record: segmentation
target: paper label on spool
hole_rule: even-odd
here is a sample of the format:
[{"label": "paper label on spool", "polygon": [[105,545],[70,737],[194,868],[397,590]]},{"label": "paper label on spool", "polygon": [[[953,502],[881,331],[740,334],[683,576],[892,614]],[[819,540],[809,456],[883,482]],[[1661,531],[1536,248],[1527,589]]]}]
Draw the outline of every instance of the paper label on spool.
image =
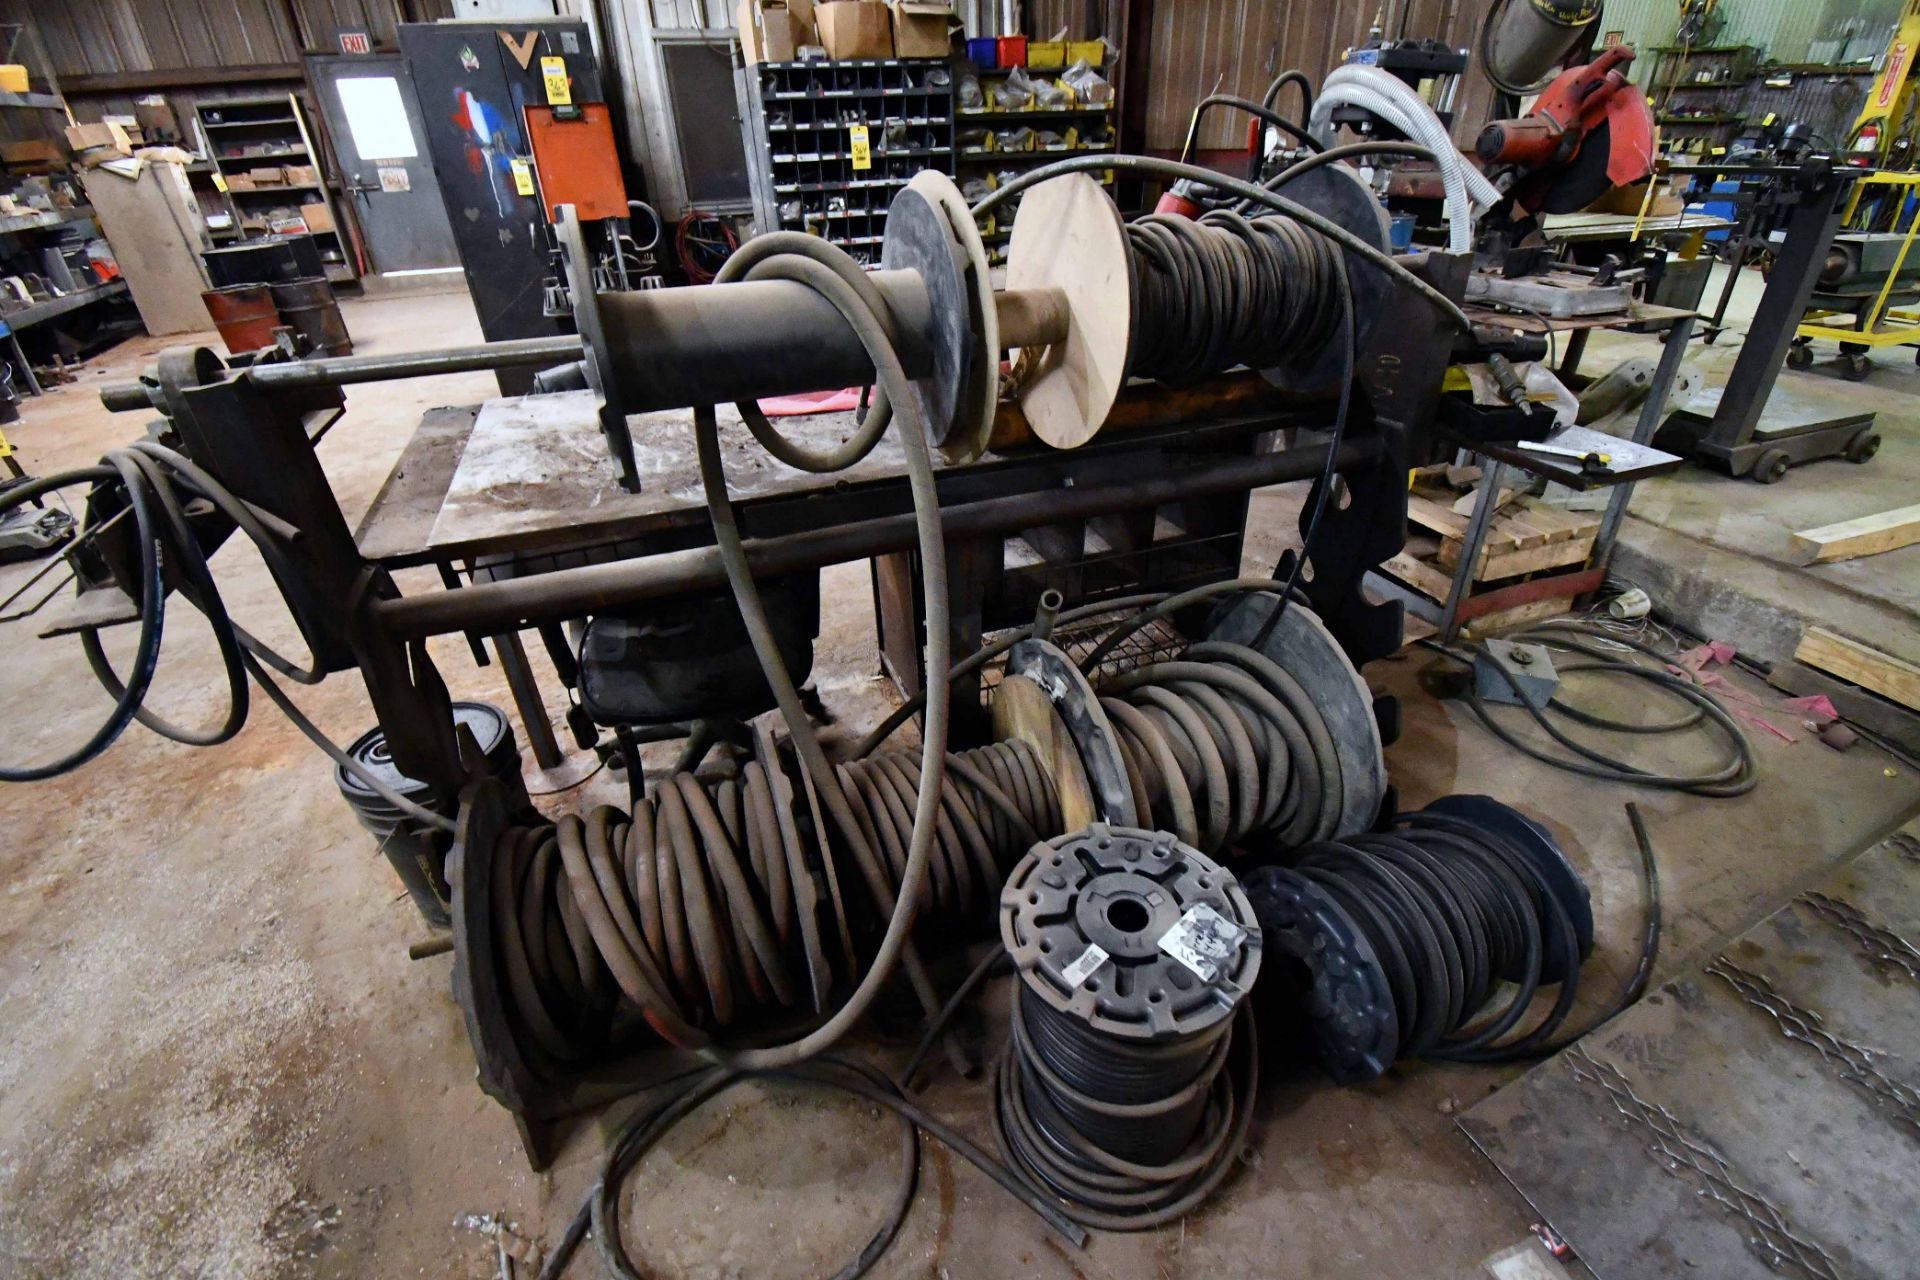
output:
[{"label": "paper label on spool", "polygon": [[1096,944],[1089,944],[1085,951],[1075,960],[1062,970],[1062,976],[1071,989],[1077,989],[1103,964],[1109,959],[1109,953]]},{"label": "paper label on spool", "polygon": [[1158,941],[1159,949],[1180,962],[1205,981],[1214,980],[1225,963],[1229,961],[1246,935],[1246,930],[1227,919],[1209,905],[1202,903],[1191,907]]}]

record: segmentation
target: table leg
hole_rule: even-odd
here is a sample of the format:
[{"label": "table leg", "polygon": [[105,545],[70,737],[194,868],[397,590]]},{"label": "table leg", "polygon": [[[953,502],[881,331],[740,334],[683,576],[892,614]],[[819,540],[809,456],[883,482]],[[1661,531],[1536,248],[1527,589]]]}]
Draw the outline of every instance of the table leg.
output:
[{"label": "table leg", "polygon": [[14,363],[24,379],[27,388],[30,394],[38,396],[43,394],[43,389],[36,377],[18,341],[17,333],[9,330],[8,339]]},{"label": "table leg", "polygon": [[1465,533],[1451,588],[1439,623],[1439,637],[1443,643],[1453,643],[1459,629],[1459,611],[1469,594],[1479,556],[1498,505],[1498,496],[1506,467],[1504,463],[1489,460],[1483,471],[1480,488]]},{"label": "table leg", "polygon": [[[1670,329],[1648,395],[1641,408],[1632,439],[1642,445],[1650,443],[1659,426],[1681,364],[1685,358],[1696,318],[1691,314],[1677,320]],[[1590,563],[1597,568],[1605,569],[1627,511],[1635,485],[1631,481],[1613,486],[1607,508],[1593,546]]]},{"label": "table leg", "polygon": [[498,633],[491,637],[503,673],[506,677],[537,765],[543,770],[555,768],[564,760],[518,632]]},{"label": "table leg", "polygon": [[1564,381],[1575,375],[1582,360],[1591,330],[1587,328],[1579,328],[1568,334],[1560,362],[1555,372],[1558,377]]}]

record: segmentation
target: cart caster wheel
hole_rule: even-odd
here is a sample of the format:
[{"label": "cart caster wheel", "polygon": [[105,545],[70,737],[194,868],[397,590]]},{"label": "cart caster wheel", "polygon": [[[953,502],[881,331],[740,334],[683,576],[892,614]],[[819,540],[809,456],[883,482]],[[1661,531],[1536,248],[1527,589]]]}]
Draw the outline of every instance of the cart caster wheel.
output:
[{"label": "cart caster wheel", "polygon": [[1914,360],[1916,365],[1920,367],[1920,345],[1915,348]]},{"label": "cart caster wheel", "polygon": [[1864,381],[1872,372],[1873,364],[1867,355],[1856,353],[1844,353],[1840,359],[1840,372],[1847,381]]},{"label": "cart caster wheel", "polygon": [[1786,363],[1789,368],[1797,370],[1807,370],[1813,365],[1813,355],[1809,346],[1803,344],[1795,343],[1789,347],[1786,356]]},{"label": "cart caster wheel", "polygon": [[1870,428],[1863,428],[1850,438],[1842,454],[1848,462],[1863,464],[1869,461],[1876,455],[1881,443],[1881,436]]},{"label": "cart caster wheel", "polygon": [[1763,452],[1757,459],[1751,474],[1755,481],[1762,484],[1772,484],[1778,482],[1786,473],[1790,465],[1790,458],[1784,450],[1771,449]]}]

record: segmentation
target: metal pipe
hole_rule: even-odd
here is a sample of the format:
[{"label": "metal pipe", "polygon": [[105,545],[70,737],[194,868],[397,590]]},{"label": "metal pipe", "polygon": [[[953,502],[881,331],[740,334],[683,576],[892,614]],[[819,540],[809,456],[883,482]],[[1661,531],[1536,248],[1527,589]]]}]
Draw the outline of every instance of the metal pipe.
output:
[{"label": "metal pipe", "polygon": [[[599,296],[598,305],[612,382],[618,387],[621,406],[628,414],[867,384],[874,378],[872,362],[854,329],[824,295],[794,280],[746,280],[717,287],[648,290]],[[928,336],[934,328],[926,286],[916,271],[876,271],[868,277],[880,291],[893,320],[902,367],[909,378],[922,378],[933,370],[933,358]]]},{"label": "metal pipe", "polygon": [[1054,345],[1066,341],[1070,328],[1070,309],[1063,290],[1055,288],[1002,291],[995,294],[1000,345],[1007,349]]},{"label": "metal pipe", "polygon": [[[338,357],[263,364],[243,369],[244,376],[258,389],[276,392],[382,381],[537,364],[559,363],[580,358],[583,350],[580,339],[572,334],[543,338],[511,340],[461,347],[383,355]],[[144,383],[110,386],[101,390],[102,403],[112,412],[144,411],[156,406],[151,393],[159,390]]]},{"label": "metal pipe", "polygon": [[[588,615],[682,592],[722,587],[728,582],[718,549],[707,545],[609,564],[586,566],[422,596],[382,600],[373,605],[377,624],[401,640],[476,630],[489,633]],[[1047,490],[942,507],[941,521],[947,539],[957,541],[1003,535],[1039,526],[1109,514],[1317,476],[1324,467],[1328,449],[1323,445],[1209,464],[1183,473],[1118,483]],[[913,515],[901,514],[745,543],[756,577],[808,570],[908,549],[917,542]],[[1379,454],[1378,440],[1343,444],[1337,462],[1341,471],[1364,467]]]},{"label": "metal pipe", "polygon": [[1058,614],[1064,603],[1064,596],[1057,590],[1048,587],[1039,597],[1031,632],[1032,638],[1040,640],[1050,640],[1057,621]]}]

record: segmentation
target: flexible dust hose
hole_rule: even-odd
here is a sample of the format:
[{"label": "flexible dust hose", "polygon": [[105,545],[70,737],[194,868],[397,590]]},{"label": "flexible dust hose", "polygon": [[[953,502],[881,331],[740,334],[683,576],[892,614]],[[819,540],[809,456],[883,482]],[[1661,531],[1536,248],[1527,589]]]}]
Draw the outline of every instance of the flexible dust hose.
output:
[{"label": "flexible dust hose", "polygon": [[1432,152],[1442,176],[1449,227],[1449,248],[1455,252],[1471,252],[1477,208],[1490,207],[1501,199],[1500,192],[1460,154],[1430,105],[1410,87],[1381,68],[1347,64],[1336,69],[1327,77],[1310,116],[1309,129],[1323,144],[1333,141],[1332,113],[1337,106],[1355,106],[1376,115]]},{"label": "flexible dust hose", "polygon": [[[494,848],[489,885],[493,950],[500,966],[506,1013],[525,1058],[551,1079],[596,1059],[635,1018],[678,1048],[705,1048],[717,1032],[776,1013],[809,1017],[823,1012],[831,995],[860,976],[878,922],[888,916],[908,868],[912,806],[921,789],[920,757],[904,750],[841,767],[840,778],[862,831],[880,855],[889,892],[874,894],[848,864],[849,854],[811,839],[817,815],[799,801],[781,754],[747,761],[736,778],[710,779],[682,773],[663,780],[629,813],[607,805],[553,822],[508,827]],[[1062,820],[1051,779],[1025,744],[1002,743],[955,755],[935,794],[939,811],[920,923],[976,927],[997,897],[1005,870],[1037,841],[1058,832]]]},{"label": "flexible dust hose", "polygon": [[1230,873],[1166,833],[1096,825],[1035,847],[1011,874],[1002,896],[1001,938],[1018,971],[1009,1042],[995,1069],[993,1121],[1006,1160],[1038,1188],[1059,1198],[1073,1221],[1102,1230],[1143,1230],[1174,1220],[1199,1204],[1232,1172],[1249,1131],[1258,1071],[1256,1034],[1246,994],[1260,971],[1262,939],[1251,906]]}]

